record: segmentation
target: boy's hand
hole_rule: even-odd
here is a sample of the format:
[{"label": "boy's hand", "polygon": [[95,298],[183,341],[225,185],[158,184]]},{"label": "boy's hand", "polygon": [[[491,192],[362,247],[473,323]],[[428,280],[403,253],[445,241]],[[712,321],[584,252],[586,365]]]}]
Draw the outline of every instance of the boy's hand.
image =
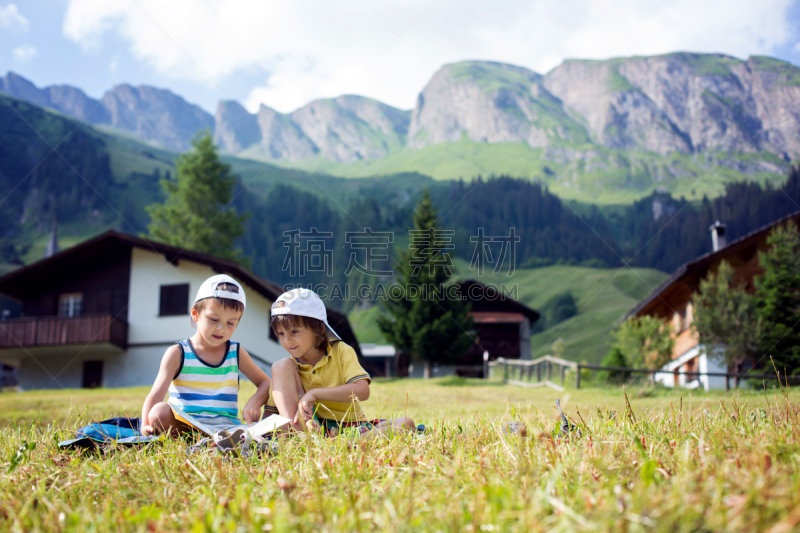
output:
[{"label": "boy's hand", "polygon": [[309,420],[313,419],[314,413],[314,407],[317,400],[316,396],[312,390],[304,394],[302,398],[299,400],[298,407],[298,411],[295,417],[295,423],[299,422],[299,417],[302,416],[304,420]]},{"label": "boy's hand", "polygon": [[253,401],[252,397],[246,404],[243,409],[242,417],[244,422],[249,423],[259,422],[261,415],[261,406],[258,401]]}]

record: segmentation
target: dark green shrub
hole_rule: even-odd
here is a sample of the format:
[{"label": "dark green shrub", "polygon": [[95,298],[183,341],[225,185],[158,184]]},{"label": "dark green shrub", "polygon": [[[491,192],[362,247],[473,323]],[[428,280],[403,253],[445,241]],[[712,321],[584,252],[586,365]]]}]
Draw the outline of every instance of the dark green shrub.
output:
[{"label": "dark green shrub", "polygon": [[[601,363],[604,366],[623,367],[627,367],[628,363],[624,355],[616,345],[607,353]],[[630,378],[631,373],[627,371],[603,371],[605,379],[608,383],[617,384],[621,384],[627,382]]]}]

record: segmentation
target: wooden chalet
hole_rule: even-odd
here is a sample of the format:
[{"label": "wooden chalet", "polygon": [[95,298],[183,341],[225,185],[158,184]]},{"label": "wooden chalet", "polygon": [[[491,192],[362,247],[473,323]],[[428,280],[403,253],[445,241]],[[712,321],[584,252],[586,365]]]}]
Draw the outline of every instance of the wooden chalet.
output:
[{"label": "wooden chalet", "polygon": [[699,291],[700,282],[717,269],[721,261],[725,260],[734,268],[734,283],[743,283],[747,291],[755,292],[754,278],[764,272],[759,263],[759,252],[768,251],[767,239],[773,228],[790,220],[800,225],[800,210],[752,232],[730,243],[726,242],[724,225],[717,222],[709,228],[712,238],[713,251],[683,265],[632,309],[622,317],[621,321],[634,317],[648,315],[660,318],[667,322],[675,341],[671,362],[664,366],[665,374],[656,374],[656,379],[668,386],[676,386],[712,388],[724,388],[725,378],[701,376],[697,379],[684,377],[677,372],[724,372],[728,370],[702,352],[696,332],[691,328],[694,312],[693,295]]}]

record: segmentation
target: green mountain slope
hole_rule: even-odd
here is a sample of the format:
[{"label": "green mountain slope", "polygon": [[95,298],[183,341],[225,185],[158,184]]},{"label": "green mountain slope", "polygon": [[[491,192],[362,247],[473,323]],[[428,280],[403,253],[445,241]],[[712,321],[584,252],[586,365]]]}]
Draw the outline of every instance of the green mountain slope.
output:
[{"label": "green mountain slope", "polygon": [[[355,178],[406,173],[416,173],[442,180],[472,179],[477,176],[505,175],[535,180],[547,184],[550,190],[562,198],[597,204],[627,204],[658,191],[697,200],[705,196],[716,197],[724,193],[725,184],[742,181],[777,185],[784,182],[789,163],[771,153],[749,154],[725,153],[694,155],[676,153],[664,156],[655,153],[611,149],[593,146],[550,148],[532,148],[524,143],[478,143],[465,138],[456,142],[438,144],[415,150],[405,148],[382,159],[361,161],[349,164],[333,162],[319,158],[303,160],[289,168],[298,166],[308,172]],[[558,154],[572,154],[582,151],[581,159],[570,161]],[[275,164],[283,164],[283,160],[275,160]]]},{"label": "green mountain slope", "polygon": [[[43,257],[53,218],[57,214],[60,246],[67,247],[111,228],[133,233],[145,232],[149,220],[144,207],[163,198],[160,180],[174,172],[174,162],[179,154],[153,145],[117,130],[89,125],[56,112],[0,93],[0,215],[0,234],[13,249],[0,255],[0,263],[17,259],[27,263]],[[277,185],[287,185],[314,194],[336,206],[346,206],[350,199],[367,193],[378,199],[412,196],[433,181],[416,173],[357,181],[273,165],[267,162],[227,156],[222,159],[230,164],[248,193],[263,198]]]},{"label": "green mountain slope", "polygon": [[[496,286],[503,284],[510,288],[516,286],[519,301],[541,312],[550,298],[569,291],[577,302],[578,314],[533,335],[531,341],[533,358],[552,353],[552,342],[561,337],[565,342],[565,358],[576,361],[599,362],[610,348],[611,334],[617,320],[666,278],[667,274],[657,270],[637,268],[615,269],[601,269],[571,266],[553,266],[536,269],[517,269],[511,279],[502,274],[496,275],[489,273],[482,277],[472,276],[482,282]],[[377,305],[366,309],[358,309],[351,312],[348,317],[360,342],[387,343],[374,322],[381,311]],[[460,273],[469,272],[464,262],[457,261]],[[463,274],[456,278],[468,277]]]}]

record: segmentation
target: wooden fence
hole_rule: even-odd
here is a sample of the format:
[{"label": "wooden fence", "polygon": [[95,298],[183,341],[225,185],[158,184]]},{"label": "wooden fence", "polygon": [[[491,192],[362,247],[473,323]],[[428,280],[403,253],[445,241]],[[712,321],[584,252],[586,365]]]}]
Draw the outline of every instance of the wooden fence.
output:
[{"label": "wooden fence", "polygon": [[[790,376],[780,376],[776,374],[743,374],[719,372],[700,372],[666,371],[659,369],[641,369],[625,367],[606,366],[588,363],[578,363],[550,356],[545,356],[531,361],[500,358],[487,364],[493,369],[498,369],[502,371],[503,381],[511,384],[530,388],[546,386],[563,392],[568,373],[574,373],[575,379],[575,389],[581,389],[581,370],[598,371],[608,371],[624,373],[649,375],[654,382],[657,375],[670,376],[685,376],[697,378],[704,376],[725,378],[725,389],[730,391],[730,378],[741,380],[746,379],[781,380],[796,383],[800,379],[800,375]],[[560,376],[560,385],[552,381],[554,372]],[[532,381],[535,373],[536,381]]]}]

